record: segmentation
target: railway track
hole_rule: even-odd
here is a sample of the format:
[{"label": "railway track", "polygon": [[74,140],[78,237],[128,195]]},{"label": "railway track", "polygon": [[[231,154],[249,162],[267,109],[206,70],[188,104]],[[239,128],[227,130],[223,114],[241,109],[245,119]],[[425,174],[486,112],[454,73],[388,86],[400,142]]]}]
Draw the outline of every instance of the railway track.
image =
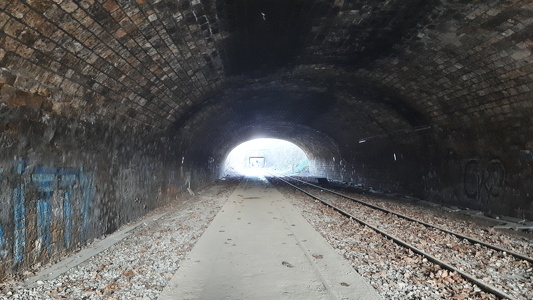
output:
[{"label": "railway track", "polygon": [[465,279],[476,285],[482,290],[501,299],[533,299],[533,258],[526,255],[505,249],[480,240],[384,208],[301,180],[289,177],[282,177],[271,174],[277,179],[309,196],[334,210],[343,216],[364,225],[397,244],[411,250],[443,268],[461,275]]}]

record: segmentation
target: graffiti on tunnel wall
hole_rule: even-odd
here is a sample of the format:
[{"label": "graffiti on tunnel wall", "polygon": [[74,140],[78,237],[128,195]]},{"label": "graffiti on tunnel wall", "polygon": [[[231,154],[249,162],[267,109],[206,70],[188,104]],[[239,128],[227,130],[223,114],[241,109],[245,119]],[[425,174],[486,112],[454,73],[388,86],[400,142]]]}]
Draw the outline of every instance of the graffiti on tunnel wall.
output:
[{"label": "graffiti on tunnel wall", "polygon": [[71,245],[72,233],[72,201],[71,197],[73,193],[74,185],[75,185],[78,171],[74,169],[58,169],[59,183],[59,188],[64,190],[62,198],[64,231],[63,237],[66,249],[70,249]]},{"label": "graffiti on tunnel wall", "polygon": [[25,229],[26,225],[25,214],[25,195],[24,193],[25,189],[24,184],[22,179],[22,175],[26,168],[26,164],[24,160],[20,159],[16,161],[15,169],[16,171],[15,179],[16,177],[16,186],[13,191],[14,215],[14,245],[13,249],[15,262],[20,262],[23,260],[25,245]]},{"label": "graffiti on tunnel wall", "polygon": [[[11,183],[6,191],[6,186],[2,189],[2,193],[10,193],[4,197],[11,198],[11,207],[4,207],[4,212],[12,211],[9,217],[0,218],[0,256],[3,260],[12,254],[14,263],[21,263],[30,250],[27,245],[35,245],[35,250],[38,255],[51,252],[58,248],[70,249],[74,240],[84,242],[87,236],[86,232],[89,225],[93,194],[93,179],[91,174],[87,173],[82,169],[42,166],[28,167],[25,160],[17,159],[12,170],[1,172],[2,176],[9,176]],[[12,228],[7,233],[5,228]]]},{"label": "graffiti on tunnel wall", "polygon": [[6,242],[3,231],[1,224],[0,226],[0,258],[5,259],[6,256],[7,258]]},{"label": "graffiti on tunnel wall", "polygon": [[38,237],[37,244],[40,252],[44,249],[51,253],[50,242],[51,244],[51,205],[50,203],[54,189],[53,185],[55,178],[56,168],[52,167],[36,167],[32,176],[32,181],[37,187],[39,196],[37,202],[37,229]]},{"label": "graffiti on tunnel wall", "polygon": [[[7,243],[4,235],[4,231],[1,222],[0,224],[0,259],[3,260],[7,257],[8,253],[7,247]],[[0,169],[0,175],[1,177],[3,172],[4,174],[4,169]]]},{"label": "graffiti on tunnel wall", "polygon": [[82,222],[80,232],[80,237],[82,241],[87,240],[87,230],[89,225],[90,217],[90,213],[92,201],[93,193],[93,181],[92,176],[86,173],[81,168],[79,178],[80,183],[79,183],[81,191],[81,198],[82,202],[81,207],[81,212]]},{"label": "graffiti on tunnel wall", "polygon": [[464,185],[464,193],[467,198],[475,200],[480,204],[491,204],[502,196],[505,183],[505,168],[500,160],[495,159],[488,161],[481,161],[476,159],[472,159],[465,164],[463,181]]}]

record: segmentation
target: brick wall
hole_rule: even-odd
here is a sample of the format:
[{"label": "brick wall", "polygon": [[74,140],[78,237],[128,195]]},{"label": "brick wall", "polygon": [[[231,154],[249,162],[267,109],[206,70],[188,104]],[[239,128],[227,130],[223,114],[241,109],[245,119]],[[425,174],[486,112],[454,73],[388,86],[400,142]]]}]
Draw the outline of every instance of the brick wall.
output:
[{"label": "brick wall", "polygon": [[[1,209],[0,253],[16,271],[65,251],[65,227],[83,228],[83,218],[68,220],[69,199],[79,199],[69,207],[80,215],[89,182],[93,183],[98,215],[88,217],[92,236],[108,232],[159,204],[148,200],[175,185],[178,191],[190,185],[194,190],[216,178],[225,155],[238,144],[258,135],[290,140],[308,152],[317,175],[391,192],[527,218],[533,218],[533,100],[533,1],[492,0],[479,2],[403,0],[382,1],[300,0],[276,1],[178,0],[130,1],[114,0],[0,1],[0,112],[2,201],[9,209]],[[23,226],[28,233],[23,249],[14,247]],[[20,250],[25,255],[22,262],[13,261]],[[73,234],[72,245],[86,240]],[[54,215],[40,219],[49,208]],[[19,223],[21,214],[32,214]],[[52,230],[57,219],[59,231]]]},{"label": "brick wall", "polygon": [[0,276],[34,269],[44,263],[59,259],[67,253],[75,251],[93,239],[112,232],[126,223],[137,219],[157,207],[174,199],[182,186],[180,177],[172,171],[171,162],[165,158],[165,143],[154,139],[141,131],[123,131],[117,128],[49,115],[45,112],[27,106],[15,107],[1,106],[0,111],[0,143],[2,147],[0,158]]}]

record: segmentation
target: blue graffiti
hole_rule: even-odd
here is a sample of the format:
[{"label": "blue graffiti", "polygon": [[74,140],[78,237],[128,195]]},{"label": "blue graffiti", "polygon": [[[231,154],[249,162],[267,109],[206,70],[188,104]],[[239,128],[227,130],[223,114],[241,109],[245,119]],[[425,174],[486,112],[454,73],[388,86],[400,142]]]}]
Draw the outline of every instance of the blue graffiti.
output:
[{"label": "blue graffiti", "polygon": [[64,236],[65,248],[69,249],[71,245],[72,225],[72,209],[71,205],[70,200],[71,191],[67,191],[63,200],[63,216],[65,225]]},{"label": "blue graffiti", "polygon": [[24,203],[25,201],[24,188],[24,184],[20,184],[13,192],[14,208],[14,219],[15,223],[14,234],[14,257],[16,262],[20,262],[23,260],[25,245],[25,207]]},{"label": "blue graffiti", "polygon": [[4,234],[1,224],[0,226],[0,258],[5,258],[7,255],[6,242],[4,235]]},{"label": "blue graffiti", "polygon": [[51,245],[51,208],[50,201],[53,194],[53,182],[55,178],[56,168],[52,167],[36,167],[32,176],[32,181],[36,183],[38,188],[39,196],[37,203],[37,227],[39,243],[39,251],[42,251],[45,247],[48,252],[51,252],[50,243]]},{"label": "blue graffiti", "polygon": [[51,210],[49,198],[50,198],[50,193],[45,193],[45,198],[38,200],[37,205],[37,224],[38,236],[40,241],[39,246],[39,251],[46,247],[49,253],[51,250],[49,246],[51,242],[51,230],[50,226],[51,222]]},{"label": "blue graffiti", "polygon": [[16,171],[18,175],[20,175],[25,171],[26,167],[26,161],[20,158],[16,161]]},{"label": "blue graffiti", "polygon": [[[7,256],[8,252],[6,248],[7,248],[7,244],[5,238],[4,232],[2,227],[0,223],[0,258],[4,259]],[[0,174],[3,174],[5,170],[4,169],[0,169]]]},{"label": "blue graffiti", "polygon": [[64,238],[65,246],[68,250],[71,246],[72,234],[72,206],[70,198],[73,192],[73,187],[75,183],[77,176],[77,171],[73,169],[60,169],[58,173],[60,177],[59,184],[59,188],[65,188],[66,190],[63,197],[63,219],[65,227],[64,232]]},{"label": "blue graffiti", "polygon": [[[72,246],[75,218],[77,209],[74,189],[78,187],[81,198],[81,205],[79,209],[80,219],[79,229],[80,241],[87,241],[94,191],[92,174],[85,173],[83,169],[59,168],[48,166],[36,166],[31,174],[31,181],[37,190],[36,209],[36,232],[37,238],[36,242],[39,252],[47,251],[49,254],[52,250],[52,234],[51,229],[53,209],[55,218],[56,205],[62,206],[62,218],[64,229],[63,233],[64,247],[69,250]],[[16,158],[14,171],[19,175],[12,194],[13,204],[14,231],[13,248],[14,261],[18,263],[23,261],[26,251],[26,227],[27,219],[25,183],[22,176],[27,169],[26,160]],[[7,241],[0,223],[0,260],[9,255]],[[62,202],[57,203],[53,201],[56,191]],[[3,172],[0,168],[0,177]]]},{"label": "blue graffiti", "polygon": [[90,211],[92,202],[93,192],[93,187],[92,176],[83,172],[82,170],[79,175],[82,194],[82,205],[81,210],[82,220],[81,233],[81,237],[83,241],[87,240],[87,232],[90,220]]},{"label": "blue graffiti", "polygon": [[[14,215],[14,247],[13,249],[15,262],[20,262],[23,260],[25,248],[25,236],[26,232],[25,225],[26,220],[25,215],[25,203],[24,184],[20,182],[13,191]],[[15,170],[18,175],[22,175],[26,168],[26,162],[22,159],[19,158],[16,162]]]}]

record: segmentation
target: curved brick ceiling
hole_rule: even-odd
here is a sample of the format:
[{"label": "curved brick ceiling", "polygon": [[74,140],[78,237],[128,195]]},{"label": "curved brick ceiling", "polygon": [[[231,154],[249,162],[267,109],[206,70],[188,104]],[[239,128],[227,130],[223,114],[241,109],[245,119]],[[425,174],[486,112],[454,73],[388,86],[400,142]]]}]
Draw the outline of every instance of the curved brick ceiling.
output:
[{"label": "curved brick ceiling", "polygon": [[[533,80],[532,35],[532,1],[488,1],[473,4],[462,1],[389,0],[385,1],[225,0],[81,0],[14,0],[0,2],[2,102],[14,105],[39,106],[51,112],[92,121],[105,121],[128,126],[142,125],[160,130],[182,123],[203,105],[215,100],[220,93],[254,78],[266,83],[282,78],[285,82],[308,80],[318,88],[326,88],[333,98],[343,98],[331,87],[334,82],[343,88],[345,101],[378,124],[379,130],[362,133],[362,137],[403,129],[405,124],[431,126],[435,128],[495,127],[508,126],[521,127],[531,122]],[[384,96],[373,104],[357,102],[354,90],[372,93],[378,92]],[[351,92],[351,84],[359,86]],[[396,127],[388,124],[395,119]]]},{"label": "curved brick ceiling", "polygon": [[370,140],[389,133],[425,127],[425,120],[407,107],[401,107],[392,100],[377,92],[369,93],[367,87],[350,84],[341,84],[338,80],[333,84],[320,84],[315,81],[275,79],[270,77],[262,80],[256,79],[244,80],[241,84],[226,89],[202,107],[183,123],[176,123],[175,128],[180,144],[185,144],[184,149],[194,149],[197,155],[212,157],[217,161],[222,161],[232,148],[247,140],[259,137],[268,137],[289,140],[304,150],[311,159],[330,159],[339,155],[339,150],[359,144],[360,139]]},{"label": "curved brick ceiling", "polygon": [[[5,266],[16,272],[62,252],[61,235],[70,217],[60,218],[63,191],[73,187],[72,213],[83,213],[83,224],[74,221],[80,232],[79,242],[107,233],[174,198],[175,193],[194,190],[215,180],[231,148],[255,136],[282,138],[298,145],[310,156],[310,174],[374,190],[526,219],[533,218],[533,0],[45,0],[0,0],[0,170],[3,191],[0,218],[8,243],[15,241]],[[46,231],[38,226],[40,203],[53,212]],[[39,179],[52,177],[57,192],[41,199],[39,188],[52,183]],[[52,236],[54,252],[48,254],[30,245],[44,245]],[[72,187],[62,176],[80,174]],[[27,207],[26,221],[13,218]],[[11,229],[26,222],[27,232]],[[15,260],[24,251],[22,265]]]}]

